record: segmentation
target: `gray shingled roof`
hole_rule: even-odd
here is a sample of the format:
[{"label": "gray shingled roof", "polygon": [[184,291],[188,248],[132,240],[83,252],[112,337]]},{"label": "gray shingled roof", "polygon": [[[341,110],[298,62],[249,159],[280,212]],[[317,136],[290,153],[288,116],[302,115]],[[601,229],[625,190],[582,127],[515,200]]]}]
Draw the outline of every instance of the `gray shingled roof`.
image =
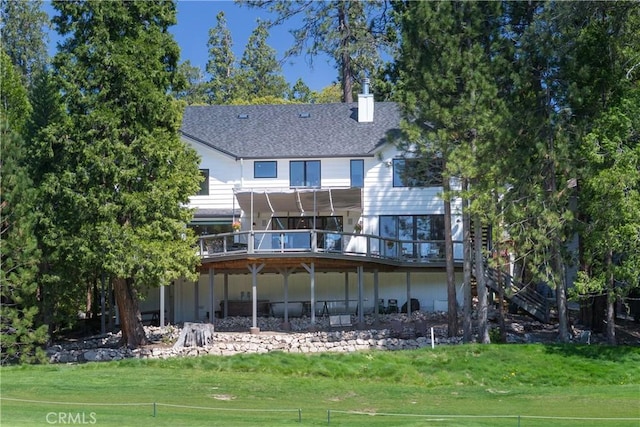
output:
[{"label": "gray shingled roof", "polygon": [[[387,135],[399,133],[400,114],[396,104],[388,102],[376,102],[374,110],[374,121],[370,123],[358,123],[357,118],[357,103],[268,105],[234,106],[190,106],[185,109],[181,130],[184,136],[198,141],[237,158],[275,158],[348,157],[371,156],[375,149],[388,141]],[[238,118],[245,114],[248,118]],[[303,118],[304,113],[310,115]]]}]

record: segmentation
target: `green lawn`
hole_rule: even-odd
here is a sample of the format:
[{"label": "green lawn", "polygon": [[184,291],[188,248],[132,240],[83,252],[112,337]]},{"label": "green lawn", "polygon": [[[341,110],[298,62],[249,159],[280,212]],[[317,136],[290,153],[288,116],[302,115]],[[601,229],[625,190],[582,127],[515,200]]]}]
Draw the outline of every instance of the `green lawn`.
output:
[{"label": "green lawn", "polygon": [[[90,424],[106,426],[253,426],[300,425],[299,416],[303,425],[359,426],[420,425],[457,426],[640,426],[640,348],[623,347],[542,345],[465,345],[396,352],[372,352],[306,355],[281,353],[160,360],[129,360],[118,362],[74,365],[14,366],[0,369],[2,402],[0,420],[1,426],[21,426],[61,424]],[[586,420],[577,418],[629,418],[625,420]],[[439,416],[436,422],[426,415]]]}]

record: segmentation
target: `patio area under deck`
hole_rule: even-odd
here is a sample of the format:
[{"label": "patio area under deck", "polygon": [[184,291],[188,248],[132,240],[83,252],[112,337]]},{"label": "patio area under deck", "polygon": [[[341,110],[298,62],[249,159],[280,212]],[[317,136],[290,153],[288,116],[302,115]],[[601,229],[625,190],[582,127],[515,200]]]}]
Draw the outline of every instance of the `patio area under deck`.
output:
[{"label": "patio area under deck", "polygon": [[[288,278],[294,272],[305,272],[309,274],[309,299],[311,323],[316,324],[316,273],[331,272],[345,273],[345,299],[344,304],[347,308],[351,302],[356,302],[357,324],[364,325],[364,304],[363,285],[365,272],[373,275],[374,301],[378,301],[379,287],[378,272],[400,272],[406,274],[407,301],[411,301],[411,273],[430,271],[445,272],[444,250],[432,251],[432,247],[442,248],[445,242],[401,241],[377,236],[321,230],[261,230],[204,236],[200,237],[200,251],[202,259],[200,272],[208,274],[210,300],[206,302],[210,313],[215,313],[216,302],[214,298],[215,274],[224,274],[223,317],[228,313],[228,275],[251,273],[251,297],[252,333],[258,333],[257,320],[259,312],[258,275],[269,273],[283,275],[284,325],[288,324],[289,315]],[[294,247],[286,244],[288,234],[307,234],[309,244],[302,247]],[[347,273],[357,273],[358,293],[356,300],[349,300]],[[341,243],[332,246],[318,245],[319,239],[325,239],[328,234]],[[456,270],[461,271],[463,261],[457,258],[454,262]],[[378,305],[374,303],[374,315],[378,314]],[[411,307],[407,303],[407,310],[410,315]],[[262,245],[267,240],[270,244]],[[453,245],[461,245],[460,241]]]}]

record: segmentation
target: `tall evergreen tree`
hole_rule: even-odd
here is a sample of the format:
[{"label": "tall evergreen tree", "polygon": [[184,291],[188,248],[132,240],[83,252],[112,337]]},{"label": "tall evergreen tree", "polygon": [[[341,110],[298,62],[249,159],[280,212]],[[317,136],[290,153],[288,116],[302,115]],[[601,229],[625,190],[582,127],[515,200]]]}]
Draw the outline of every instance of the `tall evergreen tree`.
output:
[{"label": "tall evergreen tree", "polygon": [[197,155],[182,143],[178,135],[181,117],[179,103],[171,98],[170,91],[175,84],[179,50],[168,29],[177,20],[174,2],[114,2],[92,1],[74,2],[60,1],[53,4],[60,14],[53,19],[59,33],[66,38],[53,61],[63,90],[65,106],[70,115],[70,125],[57,136],[72,142],[64,147],[63,168],[58,190],[62,203],[68,202],[68,212],[80,226],[81,238],[73,255],[92,266],[96,264],[112,278],[122,333],[122,344],[135,347],[147,342],[138,308],[138,294],[144,287],[166,285],[171,279],[181,276],[193,277],[197,259],[194,249],[194,237],[186,227],[192,214],[186,207],[189,196],[197,192],[200,178]]},{"label": "tall evergreen tree", "polygon": [[209,31],[209,39],[207,45],[209,49],[209,59],[206,67],[206,71],[210,76],[209,86],[211,104],[225,104],[230,102],[235,96],[235,86],[234,79],[237,71],[236,66],[236,60],[232,49],[233,45],[231,34],[227,26],[224,12],[220,11],[216,17],[216,26]]},{"label": "tall evergreen tree", "polygon": [[32,83],[35,74],[44,67],[48,60],[47,47],[48,37],[46,30],[50,23],[47,15],[42,9],[42,0],[26,1],[0,0],[0,38],[3,48],[10,58],[12,63],[19,68],[22,81],[29,87]]},{"label": "tall evergreen tree", "polygon": [[33,111],[27,122],[27,135],[25,147],[29,161],[26,165],[37,194],[34,207],[36,218],[35,232],[41,254],[38,276],[38,290],[41,320],[48,325],[51,337],[63,329],[74,327],[78,319],[77,312],[86,310],[80,309],[82,301],[86,299],[86,289],[79,285],[84,279],[89,280],[87,272],[98,269],[96,262],[90,265],[87,259],[80,259],[76,256],[77,248],[82,246],[81,218],[72,214],[74,207],[74,200],[60,195],[59,189],[70,186],[74,179],[73,175],[65,173],[65,165],[69,159],[67,155],[74,151],[74,143],[67,138],[60,138],[59,135],[65,135],[70,124],[62,102],[58,83],[50,70],[41,70],[35,77],[29,96]]},{"label": "tall evergreen tree", "polygon": [[338,0],[321,2],[310,0],[281,0],[277,1],[261,0],[250,0],[245,3],[252,7],[262,7],[277,15],[270,25],[279,25],[295,16],[302,17],[302,25],[291,31],[295,40],[294,45],[287,51],[287,56],[306,53],[312,66],[314,57],[321,53],[329,55],[336,62],[342,91],[342,102],[353,102],[353,83],[374,73],[381,64],[381,51],[391,46],[389,36],[394,33],[389,28],[390,17],[386,2],[377,0],[373,1],[348,1]]},{"label": "tall evergreen tree", "polygon": [[[499,59],[500,3],[450,2],[406,2],[397,7],[400,17],[402,38],[400,55],[397,65],[399,76],[398,96],[403,110],[405,132],[408,138],[407,151],[418,157],[441,156],[445,164],[443,175],[443,199],[445,203],[445,218],[451,214],[450,201],[452,194],[447,184],[454,175],[471,180],[472,196],[477,225],[482,218],[479,213],[491,206],[483,195],[487,187],[484,183],[492,179],[491,168],[487,168],[480,175],[478,166],[491,150],[487,147],[499,134],[505,107],[498,97],[497,82],[492,77]],[[457,308],[450,225],[445,223],[445,232],[450,236],[447,240],[447,282],[449,306],[449,335],[457,334]],[[478,285],[478,316],[480,341],[489,342],[486,316],[487,310],[487,292],[481,281]],[[482,254],[475,268],[482,272]],[[470,284],[466,284],[466,292],[470,292]],[[476,233],[476,241],[481,237]]]},{"label": "tall evergreen tree", "polygon": [[36,276],[39,254],[33,228],[35,219],[34,212],[34,191],[26,169],[24,165],[27,159],[22,134],[30,108],[28,103],[26,91],[21,82],[19,74],[6,53],[0,51],[0,151],[2,155],[0,166],[0,260],[0,363],[37,361],[43,358],[43,351],[39,348],[47,340],[47,327],[38,323],[38,310],[36,296],[37,287]]},{"label": "tall evergreen tree", "polygon": [[515,42],[512,56],[513,78],[509,85],[510,110],[516,113],[510,116],[509,128],[513,134],[499,150],[511,154],[500,158],[502,174],[511,187],[503,196],[504,216],[517,253],[521,256],[517,262],[522,264],[527,275],[521,278],[536,286],[546,286],[555,291],[559,337],[562,342],[570,339],[567,307],[567,285],[566,266],[569,261],[566,249],[575,229],[575,213],[571,205],[573,191],[566,185],[576,178],[577,141],[568,130],[572,128],[572,118],[566,101],[568,82],[563,74],[562,58],[572,55],[573,22],[569,15],[562,13],[564,6],[562,2],[527,3],[523,2],[508,3],[508,25],[504,33]]},{"label": "tall evergreen tree", "polygon": [[178,66],[178,72],[184,80],[184,86],[178,90],[174,90],[174,96],[178,99],[183,101],[188,105],[200,105],[207,104],[209,100],[207,95],[209,84],[205,81],[203,73],[199,67],[191,65],[190,60],[186,60]]},{"label": "tall evergreen tree", "polygon": [[276,51],[267,44],[268,30],[264,22],[259,21],[257,26],[250,36],[239,65],[236,77],[236,90],[234,95],[235,99],[248,100],[265,97],[285,98],[289,89],[287,82],[281,73],[281,67],[276,58]]},{"label": "tall evergreen tree", "polygon": [[584,227],[581,233],[582,261],[577,290],[587,296],[606,299],[606,316],[598,310],[594,319],[587,319],[589,326],[597,330],[605,323],[608,343],[616,344],[615,329],[616,325],[615,304],[620,301],[634,288],[640,286],[640,153],[640,73],[632,68],[640,54],[640,35],[637,30],[640,23],[640,4],[627,2],[607,3],[593,2],[585,5],[565,4],[562,13],[573,25],[572,34],[568,39],[574,54],[564,59],[562,65],[563,77],[568,83],[566,102],[573,112],[575,135],[580,141],[580,163],[578,207]]}]

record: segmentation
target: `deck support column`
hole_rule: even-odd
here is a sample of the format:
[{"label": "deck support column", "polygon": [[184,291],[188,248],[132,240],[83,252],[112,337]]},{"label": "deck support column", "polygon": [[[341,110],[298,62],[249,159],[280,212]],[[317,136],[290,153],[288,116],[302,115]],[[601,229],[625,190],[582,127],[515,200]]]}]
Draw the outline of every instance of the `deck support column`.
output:
[{"label": "deck support column", "polygon": [[215,316],[215,308],[214,285],[214,268],[210,267],[208,272],[209,276],[209,323],[213,324]]},{"label": "deck support column", "polygon": [[406,272],[406,277],[407,297],[407,316],[410,317],[411,315],[411,274],[410,272]]},{"label": "deck support column", "polygon": [[159,326],[164,328],[165,324],[165,286],[163,285],[159,287],[160,297],[160,301]]},{"label": "deck support column", "polygon": [[374,270],[373,282],[374,288],[374,311],[375,321],[377,322],[379,319],[380,312],[379,311],[379,284],[378,269]]},{"label": "deck support column", "polygon": [[345,308],[347,313],[349,313],[349,273],[345,271],[344,275],[345,285]]},{"label": "deck support column", "polygon": [[294,272],[295,268],[286,268],[279,271],[283,275],[284,298],[284,314],[283,329],[288,330],[290,329],[289,317],[288,306],[289,297],[288,292],[288,287],[289,283],[288,281],[290,274]]},{"label": "deck support column", "polygon": [[251,264],[248,268],[252,274],[252,327],[250,330],[251,334],[257,334],[260,330],[257,326],[257,274],[264,268],[265,264],[261,264],[259,267],[257,264]]},{"label": "deck support column", "polygon": [[310,312],[311,318],[311,325],[315,325],[316,321],[315,308],[315,265],[313,262],[309,265],[302,263],[302,265],[309,274],[310,276],[310,300],[311,314]]},{"label": "deck support column", "polygon": [[358,316],[358,323],[359,327],[364,327],[364,307],[363,303],[364,299],[363,297],[364,287],[364,270],[363,266],[357,266],[358,286],[358,304],[357,308]]},{"label": "deck support column", "polygon": [[194,315],[194,319],[195,323],[200,321],[199,314],[199,280],[196,280],[194,286],[194,307],[195,311]]},{"label": "deck support column", "polygon": [[223,318],[227,318],[228,316],[228,293],[229,277],[228,273],[224,274],[223,295],[224,300],[223,307]]}]

